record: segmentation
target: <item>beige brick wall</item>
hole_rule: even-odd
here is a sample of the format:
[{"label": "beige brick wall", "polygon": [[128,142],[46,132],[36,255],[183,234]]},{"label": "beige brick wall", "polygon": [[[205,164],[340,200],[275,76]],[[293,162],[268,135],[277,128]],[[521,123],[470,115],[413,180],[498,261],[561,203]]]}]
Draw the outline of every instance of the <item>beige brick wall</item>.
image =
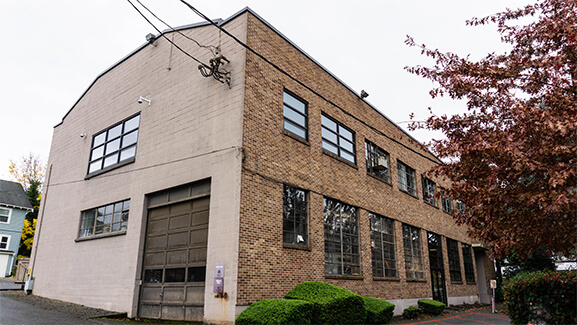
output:
[{"label": "beige brick wall", "polygon": [[[394,125],[255,17],[248,15],[248,45],[323,96],[387,135],[381,135],[279,72],[251,53],[247,54],[243,144],[245,156],[242,175],[238,294],[238,305],[245,305],[261,299],[281,297],[298,283],[310,280],[324,281],[348,288],[357,293],[387,299],[419,298],[432,296],[427,245],[426,230],[463,242],[470,243],[464,227],[457,226],[450,215],[422,201],[421,175],[434,166],[433,157]],[[323,195],[360,207],[359,229],[362,273],[361,279],[353,279],[324,276]],[[398,280],[374,280],[372,276],[368,210],[395,219]],[[287,183],[310,191],[309,223],[310,249],[284,248],[282,241],[282,183]],[[357,165],[353,166],[323,152],[321,145],[321,112],[325,113],[355,132]],[[419,282],[406,281],[401,227],[403,222],[422,228],[423,262],[425,266],[425,281]],[[309,142],[303,142],[283,133],[283,92],[285,88],[308,102]],[[391,160],[391,185],[366,174],[364,149],[365,138],[389,152]],[[418,192],[417,198],[399,191],[396,168],[398,159],[415,169]],[[448,264],[445,260],[446,281],[449,295],[477,296],[477,285],[450,284]],[[444,256],[446,261],[446,243],[443,239]],[[433,178],[440,188],[441,181]]]}]

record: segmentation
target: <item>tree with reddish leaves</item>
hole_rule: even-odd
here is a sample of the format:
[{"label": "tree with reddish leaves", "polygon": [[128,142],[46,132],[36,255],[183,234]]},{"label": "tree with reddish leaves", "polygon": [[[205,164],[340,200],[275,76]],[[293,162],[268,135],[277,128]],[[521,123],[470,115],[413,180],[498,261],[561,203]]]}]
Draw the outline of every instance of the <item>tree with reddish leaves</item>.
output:
[{"label": "tree with reddish leaves", "polygon": [[[510,44],[510,51],[503,54],[489,54],[484,58],[475,62],[452,53],[443,53],[418,44],[409,36],[405,42],[410,46],[419,47],[424,54],[435,59],[433,67],[418,66],[405,68],[410,72],[433,81],[436,86],[430,92],[431,97],[444,96],[467,101],[467,112],[450,116],[433,114],[423,123],[413,122],[411,129],[441,130],[446,138],[429,142],[430,149],[445,162],[429,172],[434,175],[447,178],[454,183],[448,192],[452,197],[466,203],[467,209],[455,214],[458,224],[467,224],[471,235],[490,244],[496,257],[503,257],[513,249],[526,256],[540,247],[548,247],[551,252],[569,254],[575,250],[577,238],[577,0],[544,0],[520,9],[507,11],[483,18],[466,21],[469,26],[497,24],[502,41]],[[528,19],[531,23],[516,25],[519,19]]]}]

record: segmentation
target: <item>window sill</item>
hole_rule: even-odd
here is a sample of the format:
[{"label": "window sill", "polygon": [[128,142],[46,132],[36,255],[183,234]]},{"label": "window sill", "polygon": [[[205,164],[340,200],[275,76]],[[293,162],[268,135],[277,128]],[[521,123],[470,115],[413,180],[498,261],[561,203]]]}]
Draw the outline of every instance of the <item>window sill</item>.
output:
[{"label": "window sill", "polygon": [[373,281],[387,281],[396,282],[400,282],[400,278],[396,277],[373,277]]},{"label": "window sill", "polygon": [[408,195],[413,198],[418,199],[418,196],[415,194],[413,194],[409,192],[399,188],[399,191]]},{"label": "window sill", "polygon": [[323,149],[323,154],[324,154],[337,160],[353,168],[358,170],[358,166],[336,155],[330,152]]},{"label": "window sill", "polygon": [[458,285],[463,285],[463,282],[461,281],[452,281],[449,283],[453,284]]},{"label": "window sill", "polygon": [[76,242],[80,242],[93,240],[97,239],[113,237],[123,235],[124,235],[128,232],[125,230],[121,230],[123,231],[118,231],[110,233],[96,235],[85,237],[76,238],[75,241]]},{"label": "window sill", "polygon": [[361,280],[361,281],[365,278],[361,275],[329,275],[325,274],[325,278],[328,279],[335,279],[354,280]]},{"label": "window sill", "polygon": [[406,282],[421,283],[427,283],[427,281],[423,279],[422,280],[420,279],[407,279]]},{"label": "window sill", "polygon": [[425,200],[423,200],[424,203],[434,208],[439,209],[439,206],[437,205],[435,205]]},{"label": "window sill", "polygon": [[285,130],[283,130],[283,133],[284,135],[289,137],[308,146],[310,146],[310,145],[309,141],[304,139]]},{"label": "window sill", "polygon": [[392,187],[392,183],[389,181],[383,179],[377,176],[372,174],[369,172],[367,172],[367,175],[371,177],[388,185]]},{"label": "window sill", "polygon": [[466,282],[466,285],[476,285],[476,282]]},{"label": "window sill", "polygon": [[84,180],[87,180],[91,178],[102,174],[117,168],[119,168],[134,162],[135,161],[135,157],[133,157],[116,164],[108,167],[98,171],[92,173],[85,176]]},{"label": "window sill", "polygon": [[283,248],[299,250],[307,251],[311,251],[311,250],[310,246],[306,246],[300,245],[291,244],[283,243]]}]

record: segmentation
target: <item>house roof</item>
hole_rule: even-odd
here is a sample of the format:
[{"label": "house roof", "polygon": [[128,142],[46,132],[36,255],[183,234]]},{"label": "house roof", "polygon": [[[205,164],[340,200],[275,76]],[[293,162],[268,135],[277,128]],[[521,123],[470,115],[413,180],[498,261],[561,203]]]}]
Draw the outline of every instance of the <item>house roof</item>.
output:
[{"label": "house roof", "polygon": [[33,208],[25,192],[20,183],[10,181],[0,180],[0,205],[2,205],[24,209],[31,209]]}]

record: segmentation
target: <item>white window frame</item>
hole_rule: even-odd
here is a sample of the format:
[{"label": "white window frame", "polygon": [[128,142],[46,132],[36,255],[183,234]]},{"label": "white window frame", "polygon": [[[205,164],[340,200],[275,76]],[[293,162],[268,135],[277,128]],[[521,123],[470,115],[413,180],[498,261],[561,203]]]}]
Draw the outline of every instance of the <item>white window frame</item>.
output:
[{"label": "white window frame", "polygon": [[430,204],[438,208],[438,204],[436,198],[435,200],[436,188],[436,183],[430,179],[426,177],[422,176],[423,199],[426,203]]},{"label": "white window frame", "polygon": [[130,199],[128,199],[86,210],[81,212],[80,225],[78,236],[78,238],[90,238],[106,236],[112,234],[117,234],[126,233],[128,224],[130,209]]},{"label": "white window frame", "polygon": [[[11,236],[9,235],[0,235],[0,250],[8,250],[10,246],[10,242]],[[6,244],[5,242],[6,247],[2,247],[4,239],[5,237],[6,239]]]},{"label": "white window frame", "polygon": [[399,160],[397,160],[398,180],[400,190],[416,197],[417,196],[416,177],[416,170]]},{"label": "white window frame", "polygon": [[[283,118],[284,130],[292,135],[302,139],[308,142],[308,103],[303,100],[289,91],[285,90],[283,93]],[[298,134],[301,132],[305,134]]]},{"label": "white window frame", "polygon": [[0,210],[3,209],[8,211],[8,215],[0,215],[0,216],[5,217],[7,217],[7,221],[4,221],[6,222],[0,220],[0,223],[3,224],[9,224],[11,219],[12,211],[13,211],[12,208],[4,207],[0,207]]}]

